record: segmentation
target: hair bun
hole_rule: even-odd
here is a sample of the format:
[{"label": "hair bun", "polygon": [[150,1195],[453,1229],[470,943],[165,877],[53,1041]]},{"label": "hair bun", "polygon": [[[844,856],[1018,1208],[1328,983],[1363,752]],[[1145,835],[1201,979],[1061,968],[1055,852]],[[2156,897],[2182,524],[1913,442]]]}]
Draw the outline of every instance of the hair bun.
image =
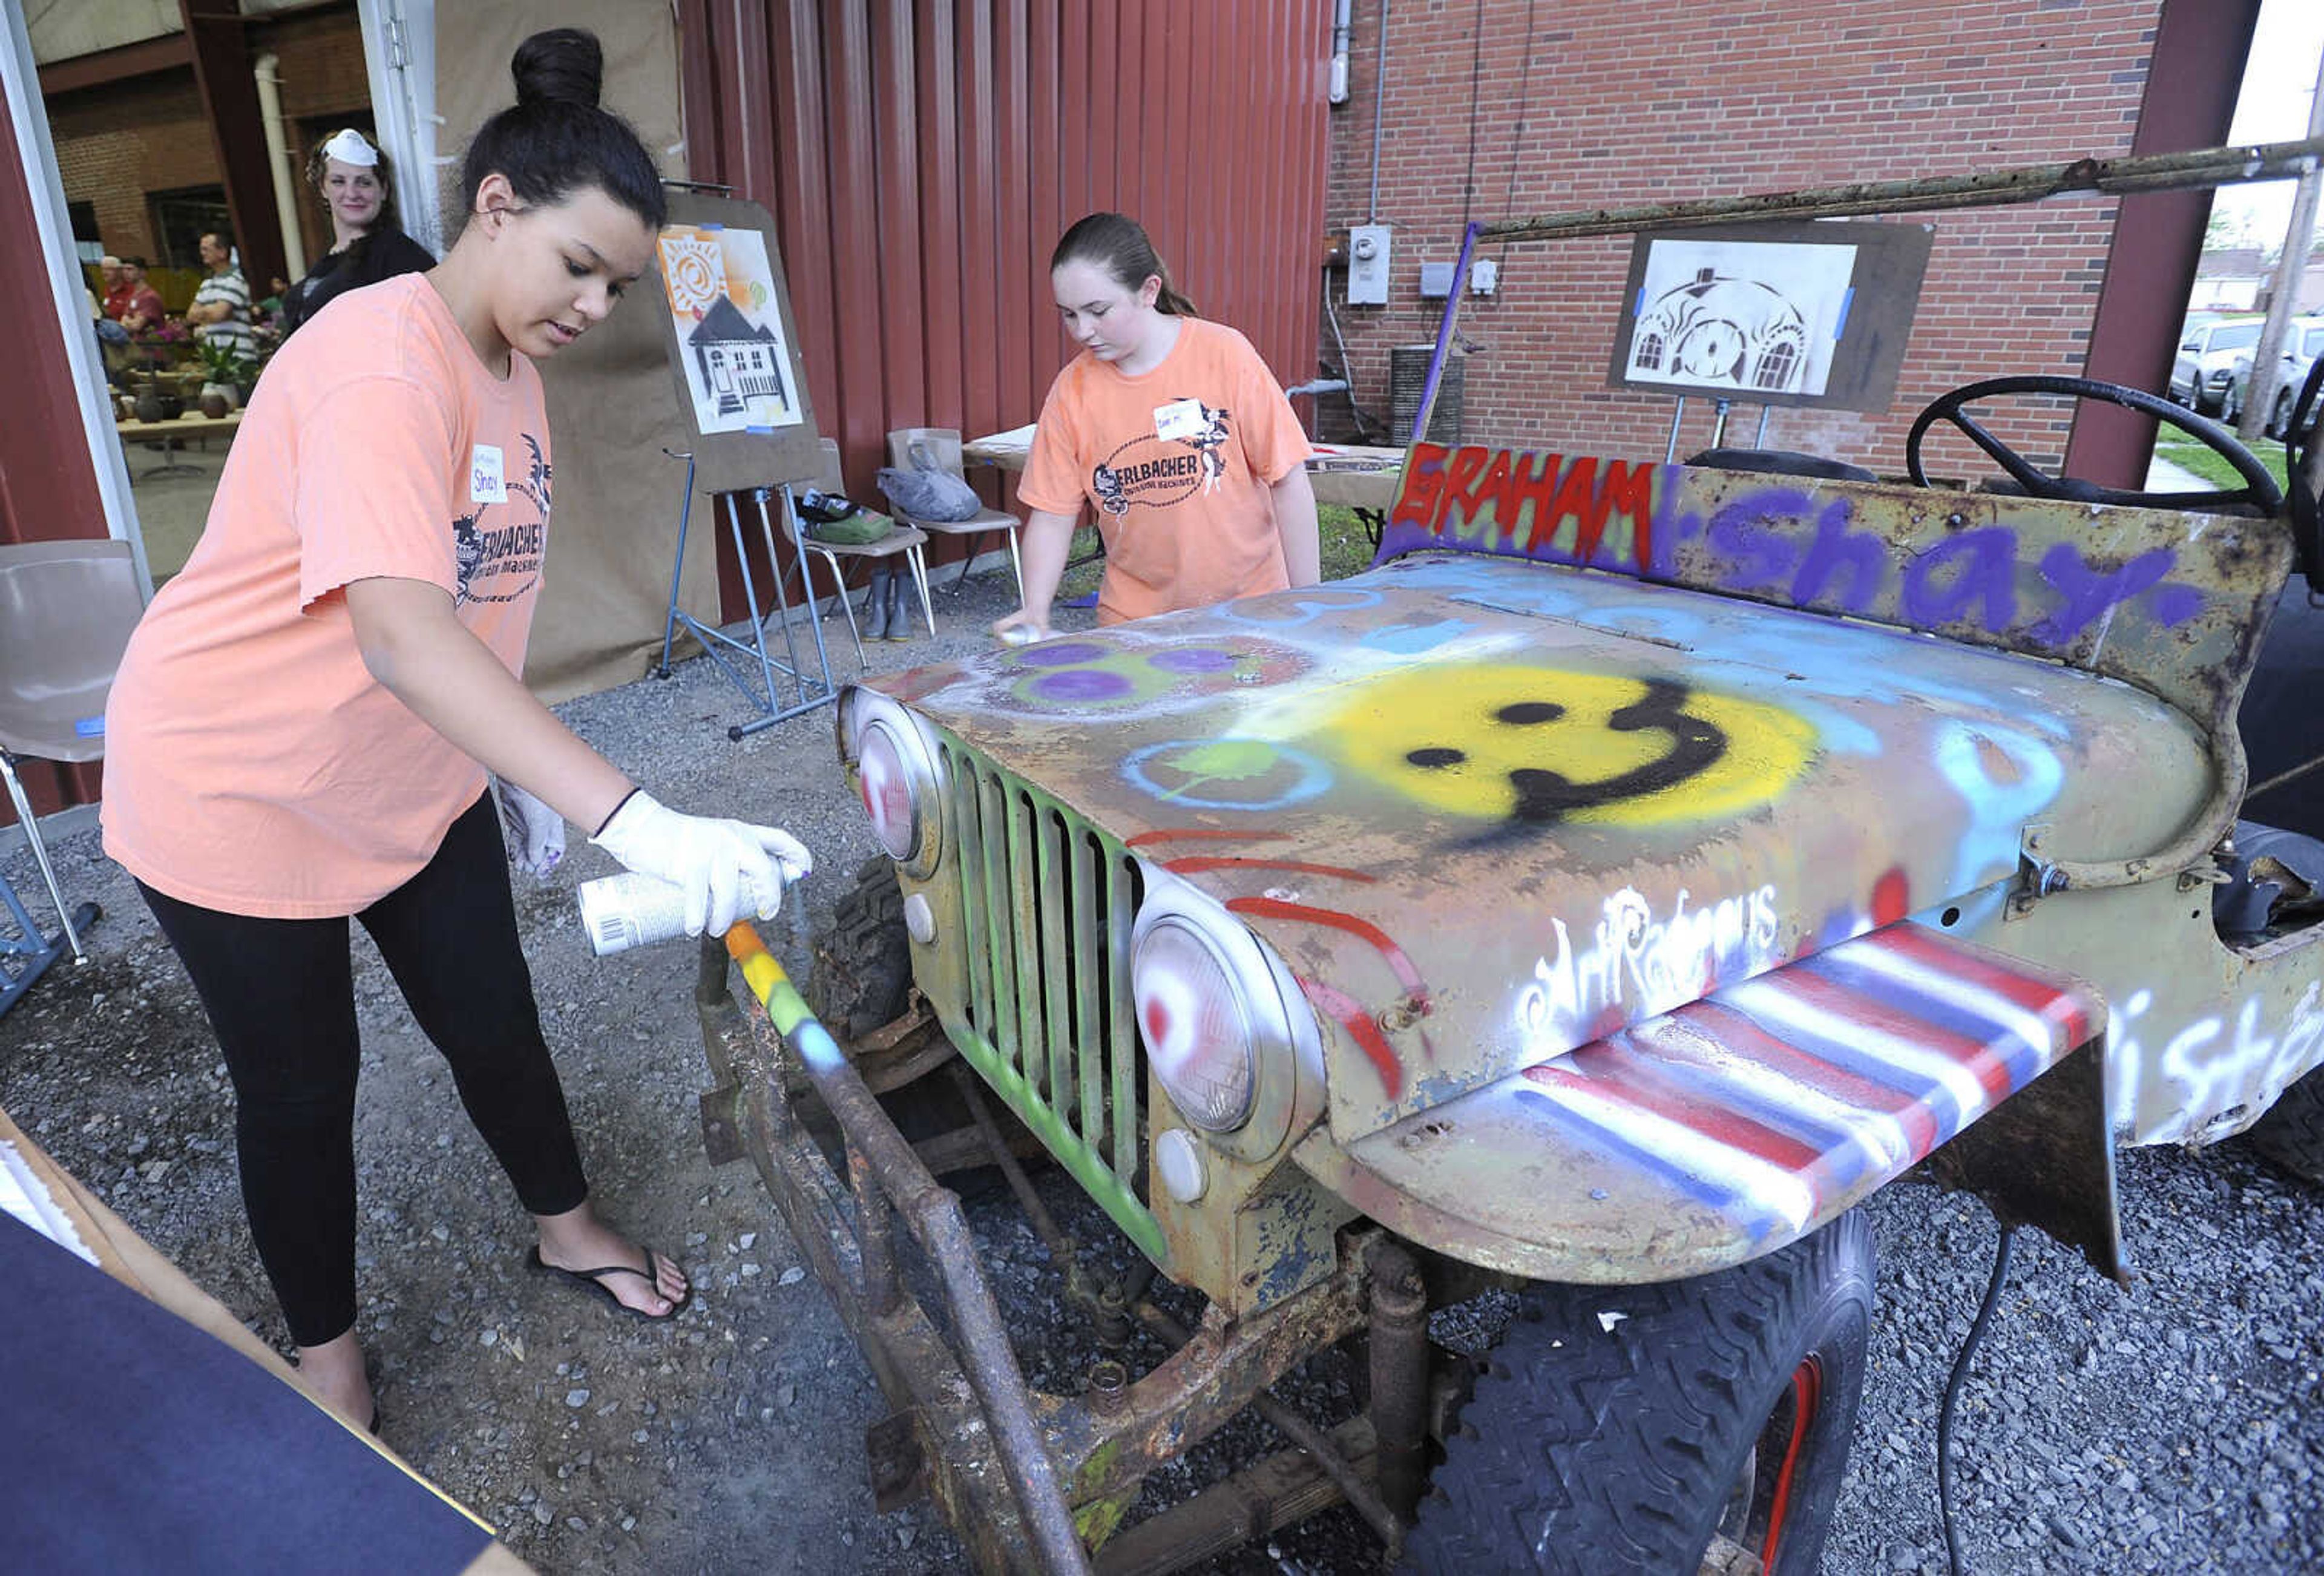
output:
[{"label": "hair bun", "polygon": [[595,34],[576,28],[558,28],[535,33],[521,42],[514,53],[511,66],[519,106],[545,102],[564,102],[591,108],[598,106],[603,79],[603,51]]}]

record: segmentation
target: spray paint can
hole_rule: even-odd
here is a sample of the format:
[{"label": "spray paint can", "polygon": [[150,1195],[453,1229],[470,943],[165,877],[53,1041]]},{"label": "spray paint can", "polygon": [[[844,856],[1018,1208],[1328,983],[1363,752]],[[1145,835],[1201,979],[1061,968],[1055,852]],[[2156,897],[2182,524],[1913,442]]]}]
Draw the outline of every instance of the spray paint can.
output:
[{"label": "spray paint can", "polygon": [[[686,935],[685,893],[678,885],[642,874],[628,873],[581,882],[576,892],[584,926],[595,954],[600,957],[676,938]],[[744,878],[737,908],[738,916],[753,917],[760,908],[752,883]]]},{"label": "spray paint can", "polygon": [[997,637],[1005,646],[1020,647],[1033,644],[1048,638],[1049,631],[1023,625],[1013,625],[998,631]]}]

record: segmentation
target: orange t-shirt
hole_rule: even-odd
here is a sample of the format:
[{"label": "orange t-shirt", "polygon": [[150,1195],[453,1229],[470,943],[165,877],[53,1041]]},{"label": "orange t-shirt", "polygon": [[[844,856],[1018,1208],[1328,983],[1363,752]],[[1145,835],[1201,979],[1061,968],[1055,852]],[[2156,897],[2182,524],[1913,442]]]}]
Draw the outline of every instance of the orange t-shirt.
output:
[{"label": "orange t-shirt", "polygon": [[451,823],[484,791],[485,772],[370,676],[357,647],[343,587],[369,576],[425,580],[454,595],[458,617],[513,673],[521,671],[541,566],[550,501],[549,435],[538,372],[515,353],[505,382],[491,375],[428,278],[412,273],[341,296],[282,347],[261,379],[229,454],[203,535],[184,570],[159,592],[133,636],[109,697],[102,822],[106,852],[152,889],[200,907],[257,917],[305,918],[352,915],[404,883],[431,859]]},{"label": "orange t-shirt", "polygon": [[1269,487],[1305,461],[1311,447],[1278,383],[1243,336],[1224,325],[1185,318],[1176,344],[1157,368],[1134,377],[1084,351],[1062,370],[1047,396],[1019,488],[1019,499],[1030,508],[1074,517],[1085,496],[1094,510],[1108,557],[1097,608],[1100,623],[1110,623],[1286,588],[1288,578]]}]

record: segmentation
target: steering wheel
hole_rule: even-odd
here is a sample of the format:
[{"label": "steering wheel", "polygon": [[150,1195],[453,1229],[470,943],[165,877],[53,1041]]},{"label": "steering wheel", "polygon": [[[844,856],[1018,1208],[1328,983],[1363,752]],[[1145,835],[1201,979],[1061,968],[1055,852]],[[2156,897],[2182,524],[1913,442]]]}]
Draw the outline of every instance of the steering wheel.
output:
[{"label": "steering wheel", "polygon": [[[2089,378],[2031,373],[1989,380],[1956,389],[1930,404],[1915,420],[1905,444],[1908,472],[1916,485],[1930,485],[1922,464],[1922,445],[1928,429],[1941,419],[1957,428],[2006,471],[2031,497],[2154,509],[2214,511],[2224,505],[2248,503],[2272,517],[2282,507],[2283,496],[2270,472],[2227,428],[2144,391]],[[1962,407],[1979,400],[2015,394],[2059,394],[2105,401],[2147,414],[2190,434],[2230,463],[2246,484],[2240,490],[2163,493],[2114,488],[2040,471],[1968,415]]]}]

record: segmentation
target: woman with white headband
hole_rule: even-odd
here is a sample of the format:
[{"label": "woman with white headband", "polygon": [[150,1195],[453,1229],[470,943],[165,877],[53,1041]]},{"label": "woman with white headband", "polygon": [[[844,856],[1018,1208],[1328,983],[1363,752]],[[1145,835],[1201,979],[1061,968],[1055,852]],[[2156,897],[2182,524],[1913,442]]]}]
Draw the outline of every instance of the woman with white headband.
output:
[{"label": "woman with white headband", "polygon": [[318,147],[309,161],[309,179],[325,200],[333,228],[333,246],[285,296],[282,326],[286,336],[336,295],[401,274],[433,269],[438,260],[402,232],[397,217],[392,172],[385,156],[357,130],[347,128],[336,133]]}]

